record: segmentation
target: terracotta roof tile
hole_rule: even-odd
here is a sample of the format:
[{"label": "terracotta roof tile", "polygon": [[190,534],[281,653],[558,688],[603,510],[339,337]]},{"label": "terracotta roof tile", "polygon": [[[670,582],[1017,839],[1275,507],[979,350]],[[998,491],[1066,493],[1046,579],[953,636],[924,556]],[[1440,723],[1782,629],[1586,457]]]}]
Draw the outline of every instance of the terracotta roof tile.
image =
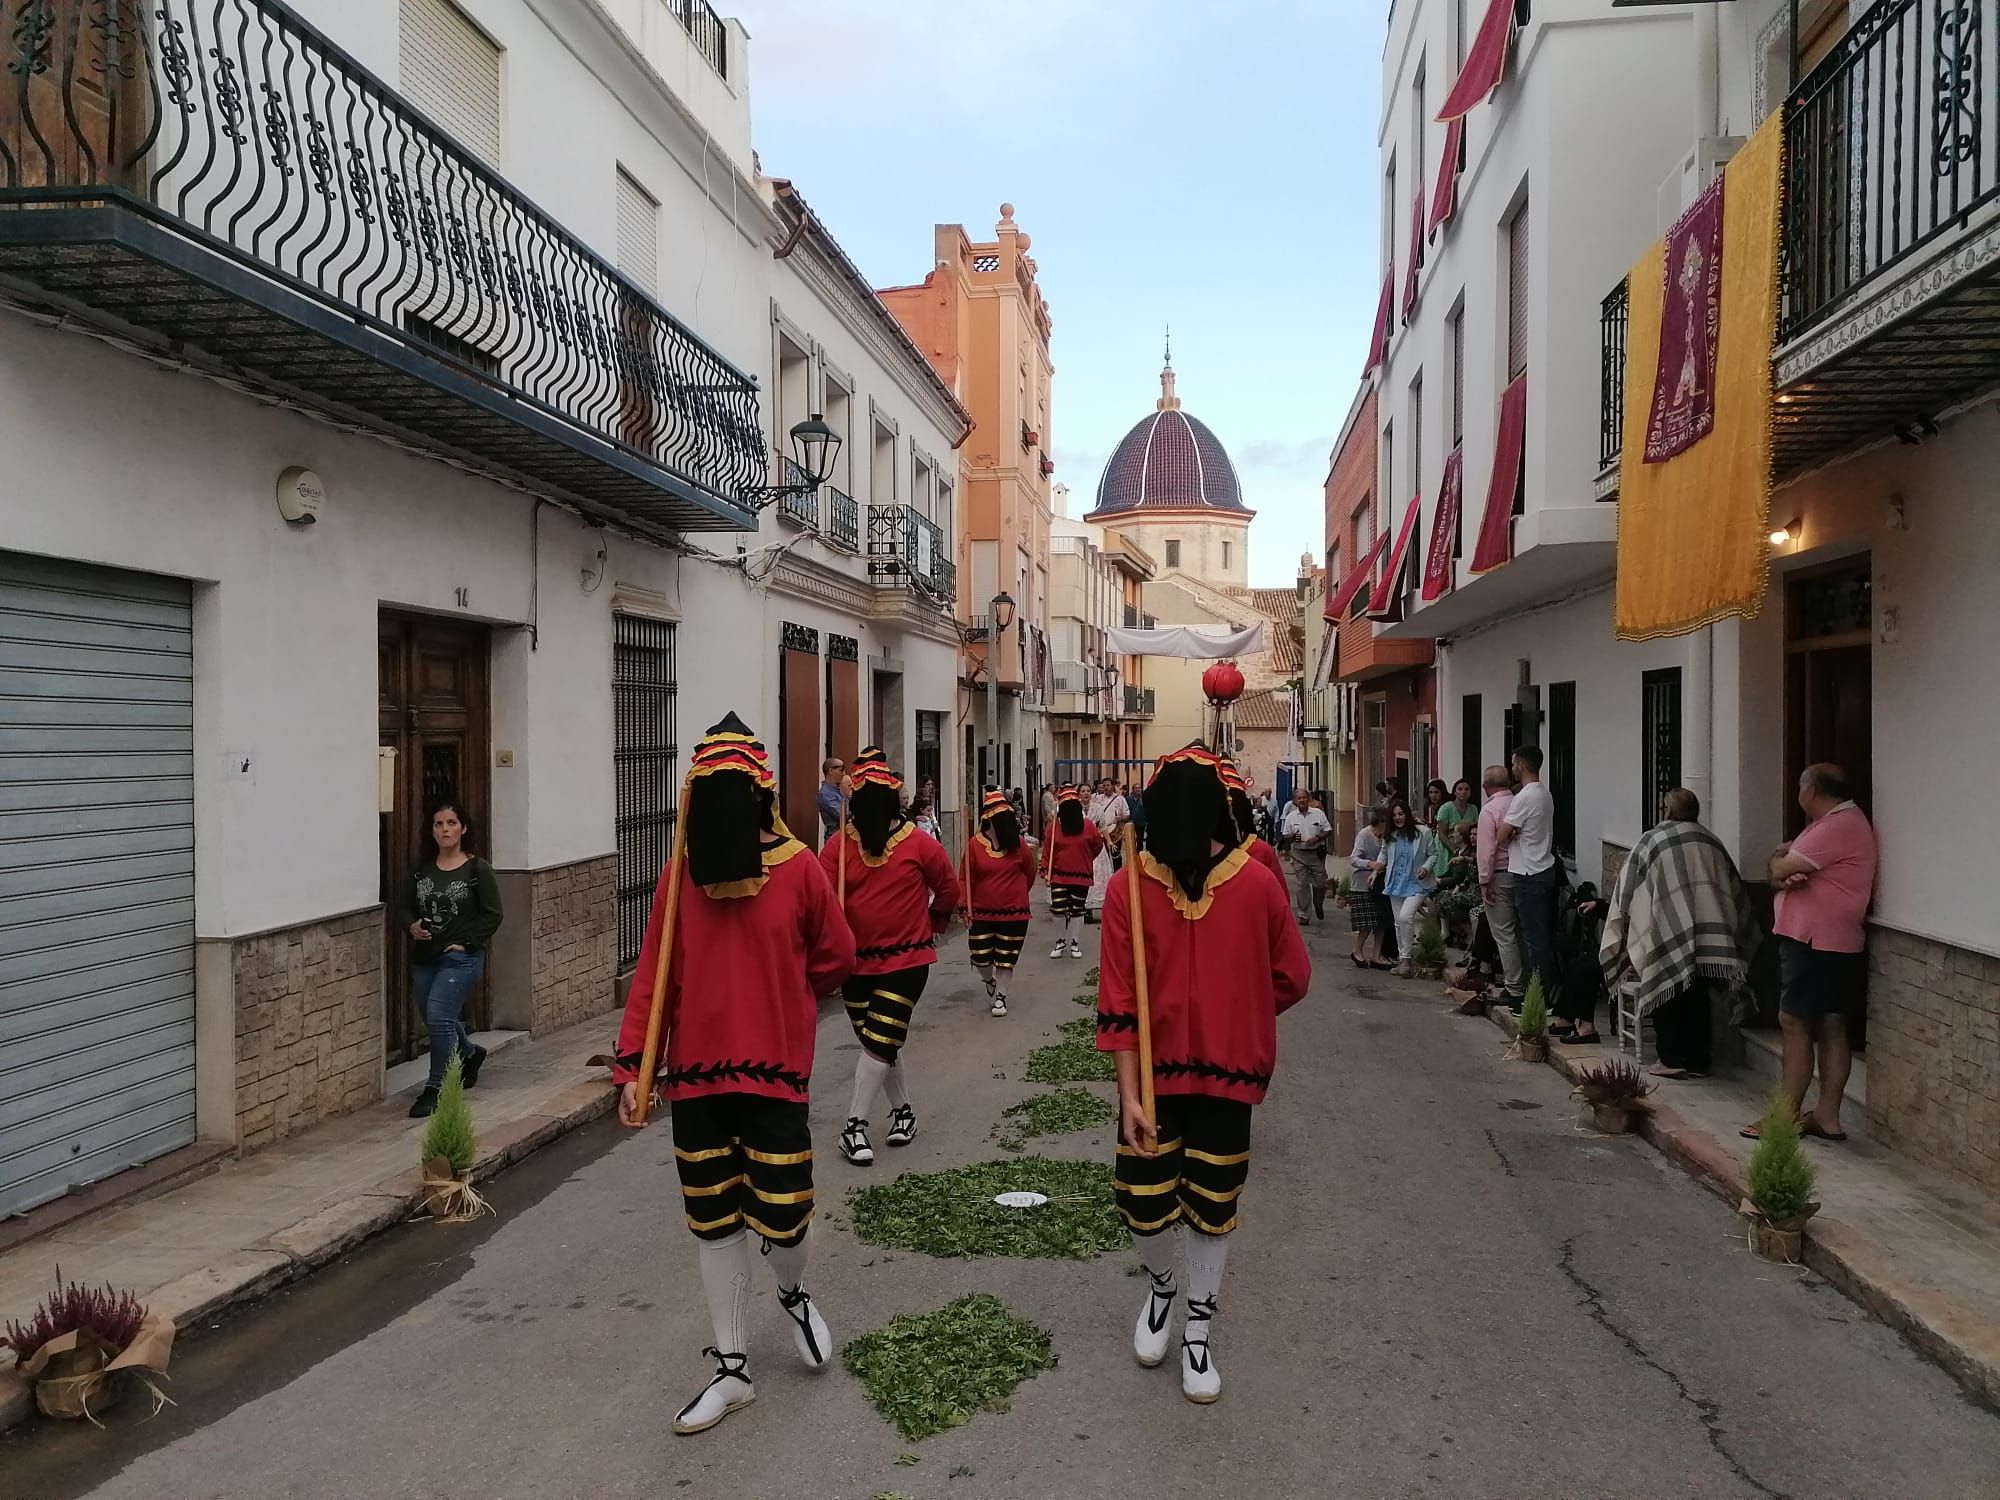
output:
[{"label": "terracotta roof tile", "polygon": [[1289,708],[1284,695],[1275,690],[1265,689],[1245,693],[1236,703],[1234,721],[1239,730],[1283,730],[1289,727]]}]

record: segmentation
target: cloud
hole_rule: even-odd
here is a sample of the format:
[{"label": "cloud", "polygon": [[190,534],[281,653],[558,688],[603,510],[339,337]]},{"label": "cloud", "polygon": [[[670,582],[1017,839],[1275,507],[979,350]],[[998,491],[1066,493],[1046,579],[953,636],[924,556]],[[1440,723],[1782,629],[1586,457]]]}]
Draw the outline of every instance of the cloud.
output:
[{"label": "cloud", "polygon": [[1231,450],[1231,456],[1239,470],[1293,469],[1305,466],[1324,466],[1335,442],[1332,435],[1297,440],[1285,439],[1256,441]]}]

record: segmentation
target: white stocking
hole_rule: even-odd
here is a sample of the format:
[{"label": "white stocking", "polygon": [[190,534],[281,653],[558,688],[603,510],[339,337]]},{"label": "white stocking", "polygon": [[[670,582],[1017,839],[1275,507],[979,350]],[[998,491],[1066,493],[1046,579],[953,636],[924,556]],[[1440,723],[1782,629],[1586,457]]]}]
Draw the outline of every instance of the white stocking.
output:
[{"label": "white stocking", "polygon": [[984,984],[990,985],[995,982],[995,970],[993,965],[974,965],[975,971]]},{"label": "white stocking", "polygon": [[883,1083],[885,1101],[892,1110],[907,1107],[910,1103],[906,1071],[899,1058],[898,1063],[889,1068]]},{"label": "white stocking", "polygon": [[794,1245],[782,1246],[766,1243],[765,1252],[781,1290],[792,1290],[804,1285],[809,1261],[808,1236],[802,1236]]},{"label": "white stocking", "polygon": [[891,1071],[891,1066],[864,1049],[857,1061],[854,1091],[849,1117],[866,1121],[872,1118],[872,1110]]},{"label": "white stocking", "polygon": [[1209,1315],[1213,1314],[1223,1280],[1228,1251],[1228,1238],[1191,1232],[1187,1235],[1187,1291],[1190,1313],[1184,1335],[1191,1342],[1205,1342],[1209,1337],[1208,1318],[1195,1315],[1196,1304],[1205,1304]]},{"label": "white stocking", "polygon": [[753,1255],[747,1232],[740,1230],[725,1240],[699,1242],[700,1274],[710,1314],[716,1350],[725,1355],[742,1355],[746,1352],[747,1322]]},{"label": "white stocking", "polygon": [[1182,1249],[1183,1232],[1179,1226],[1173,1226],[1164,1232],[1146,1236],[1133,1236],[1140,1261],[1157,1287],[1170,1288],[1175,1280]]}]

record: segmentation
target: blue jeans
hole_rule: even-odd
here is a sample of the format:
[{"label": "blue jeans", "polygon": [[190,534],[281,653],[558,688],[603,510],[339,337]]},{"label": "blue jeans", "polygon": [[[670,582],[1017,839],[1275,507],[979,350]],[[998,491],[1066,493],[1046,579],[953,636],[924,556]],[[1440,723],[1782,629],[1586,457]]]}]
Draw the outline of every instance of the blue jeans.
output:
[{"label": "blue jeans", "polygon": [[442,1084],[451,1053],[456,1049],[466,1058],[475,1050],[461,1016],[467,1001],[484,968],[484,952],[461,951],[440,953],[430,960],[412,963],[410,995],[425,1018],[430,1040],[428,1087],[435,1089]]},{"label": "blue jeans", "polygon": [[1552,1013],[1559,994],[1560,978],[1555,955],[1555,926],[1558,876],[1553,864],[1549,869],[1532,875],[1514,875],[1513,893],[1520,938],[1529,970],[1541,976],[1544,998]]}]

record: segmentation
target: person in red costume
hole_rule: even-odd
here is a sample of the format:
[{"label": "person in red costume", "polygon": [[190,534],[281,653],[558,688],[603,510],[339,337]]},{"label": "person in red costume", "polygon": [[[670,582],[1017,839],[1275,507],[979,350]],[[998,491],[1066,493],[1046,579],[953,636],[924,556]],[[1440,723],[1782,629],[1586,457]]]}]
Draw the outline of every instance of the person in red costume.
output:
[{"label": "person in red costume", "polygon": [[[855,965],[854,943],[823,870],[777,816],[774,778],[765,748],[733,713],[709,730],[693,752],[689,774],[684,863],[662,1013],[665,1054],[655,1081],[670,1102],[674,1153],[688,1225],[698,1240],[700,1272],[714,1332],[715,1376],[674,1419],[677,1434],[704,1431],[754,1398],[746,1351],[746,1324],[754,1260],[749,1232],[761,1238],[802,1361],[821,1369],[834,1351],[826,1325],[806,1289],[807,1233],[814,1205],[808,1101],[819,997],[840,985]],[[659,881],[613,1057],[621,1123],[640,1125],[638,1085],[662,940],[671,861]]]},{"label": "person in red costume", "polygon": [[1220,760],[1219,771],[1229,799],[1235,831],[1239,836],[1238,847],[1277,877],[1282,885],[1286,884],[1283,866],[1277,851],[1256,833],[1255,816],[1248,793],[1248,786],[1234,760],[1226,757]]},{"label": "person in red costume", "polygon": [[900,779],[877,746],[869,746],[850,762],[850,820],[844,835],[830,840],[819,855],[826,874],[844,894],[845,914],[856,943],[856,964],[842,991],[846,1009],[860,1045],[851,1110],[840,1137],[840,1151],[849,1162],[865,1166],[875,1159],[867,1127],[878,1095],[890,1105],[887,1145],[905,1146],[915,1137],[916,1121],[901,1057],[914,1009],[936,958],[935,943],[960,903],[959,882],[943,846],[904,817]]},{"label": "person in red costume", "polygon": [[1103,832],[1086,816],[1083,795],[1077,787],[1065,784],[1057,793],[1057,815],[1046,831],[1043,852],[1043,874],[1049,885],[1051,910],[1057,921],[1057,939],[1049,954],[1053,958],[1082,956],[1081,935],[1086,897],[1093,880],[1096,857],[1104,846]]},{"label": "person in red costume", "polygon": [[1022,835],[1018,813],[998,790],[989,790],[983,798],[980,811],[981,831],[968,842],[965,866],[969,953],[991,1003],[991,1015],[1002,1018],[1008,1014],[1007,988],[1023,947],[1031,913],[1029,898],[1036,874],[1035,854]]},{"label": "person in red costume", "polygon": [[1187,1314],[1181,1344],[1182,1393],[1197,1404],[1217,1400],[1222,1382],[1208,1343],[1241,1194],[1248,1176],[1253,1108],[1264,1099],[1275,1066],[1277,1017],[1306,994],[1312,970],[1282,882],[1242,850],[1215,753],[1198,743],[1161,758],[1145,793],[1148,849],[1139,858],[1139,904],[1148,992],[1156,1119],[1146,1118],[1139,1076],[1137,993],[1128,877],[1113,882],[1105,907],[1098,1013],[1098,1047],[1116,1058],[1121,1111],[1113,1184],[1119,1213],[1132,1235],[1151,1283],[1134,1332],[1134,1356],[1149,1368],[1165,1359],[1176,1292],[1178,1226],[1186,1225]]}]

